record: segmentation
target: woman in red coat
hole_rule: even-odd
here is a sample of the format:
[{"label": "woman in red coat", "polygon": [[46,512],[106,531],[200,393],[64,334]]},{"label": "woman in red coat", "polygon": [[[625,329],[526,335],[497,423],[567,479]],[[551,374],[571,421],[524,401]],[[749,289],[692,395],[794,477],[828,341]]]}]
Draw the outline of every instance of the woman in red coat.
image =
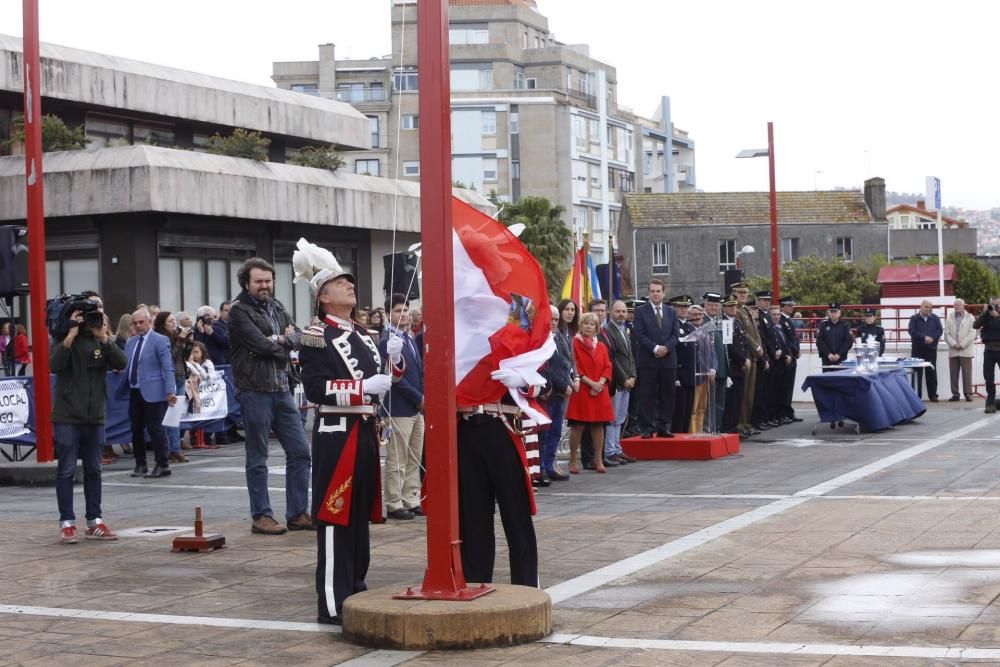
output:
[{"label": "woman in red coat", "polygon": [[31,361],[29,349],[29,344],[26,332],[26,327],[22,324],[16,324],[16,334],[14,338],[14,358],[18,367],[17,376],[24,376],[28,365]]},{"label": "woman in red coat", "polygon": [[614,415],[608,387],[612,377],[612,366],[605,346],[599,342],[596,335],[599,327],[599,320],[596,314],[587,313],[580,319],[579,332],[573,339],[573,352],[581,389],[570,397],[566,415],[570,425],[570,458],[569,471],[573,474],[579,474],[578,455],[584,427],[588,425],[596,455],[594,460],[596,473],[606,473],[602,458],[605,425],[614,419]]}]

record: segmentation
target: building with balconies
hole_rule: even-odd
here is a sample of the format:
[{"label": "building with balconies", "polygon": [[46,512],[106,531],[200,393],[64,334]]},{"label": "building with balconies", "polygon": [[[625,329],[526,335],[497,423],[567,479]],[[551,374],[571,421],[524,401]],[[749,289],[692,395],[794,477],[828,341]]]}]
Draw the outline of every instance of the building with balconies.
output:
[{"label": "building with balconies", "polygon": [[[515,201],[523,196],[543,196],[566,209],[565,219],[578,232],[589,231],[591,249],[601,262],[607,260],[609,235],[617,235],[623,197],[627,192],[673,192],[695,190],[694,141],[670,122],[667,103],[651,118],[643,118],[618,103],[617,69],[590,56],[588,45],[569,45],[558,42],[534,0],[449,0],[452,168],[453,179],[484,194],[494,193],[502,201]],[[348,168],[358,172],[416,180],[420,178],[416,10],[415,0],[392,0],[392,54],[367,60],[337,60],[333,44],[320,45],[318,61],[273,63],[272,78],[279,87],[349,102],[368,117],[372,131],[371,147],[348,155]],[[667,160],[663,149],[672,146]]]}]

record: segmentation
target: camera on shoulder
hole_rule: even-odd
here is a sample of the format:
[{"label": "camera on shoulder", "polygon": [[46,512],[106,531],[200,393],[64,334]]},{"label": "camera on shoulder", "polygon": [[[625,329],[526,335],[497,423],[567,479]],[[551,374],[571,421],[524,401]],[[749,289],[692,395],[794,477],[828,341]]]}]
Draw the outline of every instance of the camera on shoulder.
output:
[{"label": "camera on shoulder", "polygon": [[[104,315],[100,310],[100,304],[82,295],[64,295],[50,301],[47,305],[47,324],[51,335],[57,340],[62,340],[74,326],[79,326],[80,332],[104,326]],[[79,312],[83,317],[83,322],[78,324],[70,318],[74,312]]]}]

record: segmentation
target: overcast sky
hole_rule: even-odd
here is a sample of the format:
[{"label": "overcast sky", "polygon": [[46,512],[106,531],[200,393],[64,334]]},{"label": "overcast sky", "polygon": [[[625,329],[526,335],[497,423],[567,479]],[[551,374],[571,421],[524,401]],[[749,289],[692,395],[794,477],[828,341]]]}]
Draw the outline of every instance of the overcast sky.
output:
[{"label": "overcast sky", "polygon": [[[766,190],[767,160],[734,160],[739,149],[766,146],[766,122],[775,122],[777,189],[802,190],[860,187],[867,176],[885,177],[889,191],[923,192],[925,175],[941,177],[944,205],[979,209],[1000,206],[998,155],[1000,151],[997,32],[1000,4],[967,0],[844,0],[837,2],[734,0],[537,0],[557,39],[565,43],[589,43],[592,55],[617,67],[620,103],[651,116],[662,94],[671,97],[675,126],[687,130],[696,143],[698,187],[707,191]],[[339,57],[365,58],[389,53],[389,0],[174,0],[168,4],[136,0],[41,0],[41,40],[270,86],[271,61],[317,59],[317,43],[335,42]],[[20,1],[1,0],[0,33],[22,35]]]}]

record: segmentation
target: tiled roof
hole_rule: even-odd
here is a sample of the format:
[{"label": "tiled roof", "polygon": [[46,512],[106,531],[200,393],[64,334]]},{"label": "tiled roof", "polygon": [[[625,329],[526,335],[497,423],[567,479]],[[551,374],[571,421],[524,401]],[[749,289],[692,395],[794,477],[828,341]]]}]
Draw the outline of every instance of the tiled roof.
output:
[{"label": "tiled roof", "polygon": [[[692,192],[667,194],[627,194],[624,200],[633,226],[642,227],[673,225],[769,225],[770,217],[769,193],[765,192],[739,192],[717,193]],[[777,192],[778,223],[785,224],[869,223],[871,219],[860,190],[832,191]]]},{"label": "tiled roof", "polygon": [[[913,213],[920,216],[925,219],[936,221],[937,213],[923,208],[907,204],[902,204],[889,208],[886,213],[889,214],[897,212],[902,212]],[[946,216],[942,216],[943,225],[964,228],[969,226],[967,222]]]}]

